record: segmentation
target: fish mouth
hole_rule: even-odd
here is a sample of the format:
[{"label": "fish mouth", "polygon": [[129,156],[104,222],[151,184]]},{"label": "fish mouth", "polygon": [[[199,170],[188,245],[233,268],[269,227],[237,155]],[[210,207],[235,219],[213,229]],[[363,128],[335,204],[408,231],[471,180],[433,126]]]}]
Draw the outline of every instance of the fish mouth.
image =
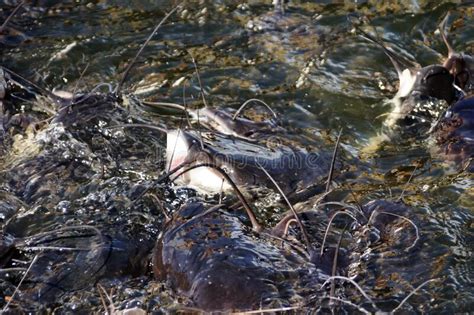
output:
[{"label": "fish mouth", "polygon": [[[201,147],[200,140],[189,132],[177,129],[167,132],[167,147],[166,151],[167,167],[167,171],[173,170],[182,167],[184,168],[199,164],[208,163],[216,164],[210,155],[205,152]],[[217,193],[231,190],[231,186],[226,182],[224,177],[211,167],[198,167],[185,172],[179,175],[175,180],[178,184],[187,185],[203,193]]]},{"label": "fish mouth", "polygon": [[179,129],[177,130],[172,130],[167,133],[166,158],[166,165],[167,170],[172,170],[185,162],[188,154],[190,150],[190,145],[183,133],[185,132]]}]

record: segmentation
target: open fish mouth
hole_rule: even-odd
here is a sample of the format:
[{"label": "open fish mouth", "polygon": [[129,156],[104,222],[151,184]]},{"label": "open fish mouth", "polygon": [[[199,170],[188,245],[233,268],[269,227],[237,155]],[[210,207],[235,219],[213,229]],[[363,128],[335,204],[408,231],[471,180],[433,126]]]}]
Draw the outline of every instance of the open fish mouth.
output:
[{"label": "open fish mouth", "polygon": [[[272,187],[258,166],[263,165],[283,188],[284,193],[295,194],[309,187],[325,184],[325,180],[331,164],[331,158],[329,153],[322,150],[313,153],[297,147],[286,146],[281,144],[273,147],[272,139],[267,139],[267,145],[229,137],[213,133],[178,130],[174,130],[167,133],[167,170],[176,169],[184,164],[193,165],[205,163],[213,163],[225,170],[237,185],[246,187],[261,186]],[[177,178],[180,182],[197,188],[208,193],[217,193],[231,189],[229,185],[225,183],[224,179],[212,169],[208,168],[194,169]]]}]

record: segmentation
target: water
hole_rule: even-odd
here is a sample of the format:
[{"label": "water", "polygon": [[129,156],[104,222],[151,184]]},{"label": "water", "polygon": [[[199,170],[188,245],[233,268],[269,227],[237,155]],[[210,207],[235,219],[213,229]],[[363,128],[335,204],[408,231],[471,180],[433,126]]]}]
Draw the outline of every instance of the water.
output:
[{"label": "water", "polygon": [[[284,17],[273,14],[269,1],[202,1],[186,2],[159,31],[132,70],[124,88],[127,111],[99,102],[89,116],[78,122],[74,110],[62,119],[69,129],[42,125],[38,131],[22,129],[21,124],[4,136],[0,164],[1,222],[4,232],[19,239],[65,226],[91,225],[100,228],[114,243],[98,240],[95,234],[87,235],[91,244],[97,244],[91,257],[78,259],[101,260],[106,247],[118,248],[141,258],[137,261],[113,251],[117,266],[89,275],[92,280],[105,277],[100,283],[106,288],[117,287],[112,296],[117,308],[129,308],[137,303],[151,310],[179,308],[171,293],[154,279],[149,269],[149,254],[160,231],[163,213],[149,197],[137,203],[131,202],[164,168],[165,141],[162,134],[143,130],[107,130],[104,126],[140,121],[171,127],[181,124],[180,116],[140,105],[137,99],[183,103],[183,83],[187,102],[192,107],[202,106],[191,56],[196,60],[208,102],[213,106],[237,107],[247,99],[256,97],[265,100],[288,125],[327,138],[334,138],[340,127],[344,127],[342,144],[350,161],[351,179],[337,180],[338,186],[332,199],[356,200],[361,204],[374,199],[396,199],[404,190],[404,199],[411,208],[421,232],[421,243],[416,259],[402,256],[389,259],[371,256],[377,267],[361,264],[371,275],[359,282],[384,310],[390,310],[419,283],[432,278],[442,279],[442,284],[428,286],[412,299],[408,311],[439,313],[468,312],[474,308],[473,274],[474,206],[472,175],[446,164],[436,155],[429,140],[423,136],[386,142],[376,141],[391,105],[387,102],[397,91],[397,77],[392,65],[380,49],[355,34],[346,17],[347,11],[366,15],[379,34],[398,52],[422,65],[439,63],[447,53],[440,36],[435,30],[447,11],[451,10],[449,38],[456,50],[473,55],[474,21],[472,7],[446,3],[405,1],[389,4],[366,1],[360,4],[338,4],[326,1],[319,3],[293,1]],[[158,21],[173,6],[173,1],[115,1],[73,2],[37,1],[34,6],[26,5],[9,25],[24,34],[23,43],[1,47],[0,63],[47,89],[85,92],[104,82],[116,86],[126,66]],[[101,309],[97,289],[68,295],[54,306],[60,311]],[[258,217],[270,224],[283,207],[264,194]],[[153,193],[169,201],[165,206],[172,211],[188,197],[159,186]],[[24,110],[33,121],[45,120],[49,114],[30,102],[24,102]],[[10,296],[22,273],[2,277],[1,288],[4,296]],[[12,254],[17,260],[15,267],[27,268],[35,253],[20,251]],[[17,302],[26,309],[40,310],[47,299],[25,306],[20,300],[30,298],[26,289]],[[0,16],[2,21],[13,8],[11,1],[2,1]],[[41,281],[42,270],[32,272],[31,281]],[[78,273],[88,266],[72,264]],[[66,242],[56,241],[55,246],[74,246]],[[72,289],[81,290],[85,284],[79,281]],[[128,265],[134,276],[120,269]],[[54,261],[65,259],[59,253]]]}]

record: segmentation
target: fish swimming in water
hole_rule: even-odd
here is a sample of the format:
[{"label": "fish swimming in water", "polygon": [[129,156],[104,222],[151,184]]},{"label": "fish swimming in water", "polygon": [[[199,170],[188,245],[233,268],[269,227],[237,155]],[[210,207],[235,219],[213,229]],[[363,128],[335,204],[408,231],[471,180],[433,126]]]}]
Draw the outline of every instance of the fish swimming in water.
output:
[{"label": "fish swimming in water", "polygon": [[474,165],[471,160],[474,158],[474,97],[472,96],[461,100],[451,106],[443,117],[438,121],[431,134],[434,140],[436,145],[434,150],[436,155],[441,155],[445,159],[453,163],[462,169],[466,169],[473,173]]},{"label": "fish swimming in water", "polygon": [[[422,67],[416,63],[405,60],[386,47],[383,41],[356,27],[363,37],[381,47],[396,69],[399,79],[399,88],[392,100],[394,106],[384,123],[390,130],[401,125],[410,125],[415,122],[424,121],[430,122],[438,118],[445,108],[460,98],[460,96],[454,85],[455,79],[448,69],[442,65],[430,65]],[[436,100],[445,101],[440,103]]]},{"label": "fish swimming in water", "polygon": [[[266,138],[267,144],[263,141],[257,142],[231,137],[213,132],[198,132],[191,130],[169,130],[148,125],[134,124],[126,124],[112,127],[143,128],[155,129],[166,134],[166,169],[175,172],[180,168],[189,167],[200,164],[211,163],[225,170],[237,185],[249,188],[262,186],[267,187],[273,186],[258,166],[263,165],[291,199],[296,201],[323,191],[326,177],[331,165],[331,153],[320,149],[312,152],[304,148],[278,141],[274,143],[278,138]],[[176,179],[180,183],[195,188],[205,193],[217,193],[231,189],[220,173],[211,168],[205,168],[193,169]],[[341,167],[339,161],[336,165],[336,171]]]},{"label": "fish swimming in water", "polygon": [[[257,99],[250,99],[242,104],[238,110],[224,107],[220,108],[215,108],[208,106],[201,85],[201,93],[203,100],[204,108],[192,110],[183,105],[158,102],[143,102],[144,105],[156,108],[171,108],[184,112],[188,120],[188,125],[192,128],[189,116],[199,123],[199,127],[203,126],[209,131],[175,129],[169,130],[165,128],[141,124],[129,124],[121,127],[143,127],[157,130],[167,134],[166,151],[167,170],[174,170],[178,167],[189,166],[205,163],[211,163],[225,170],[238,186],[255,187],[261,186],[272,187],[269,181],[259,168],[258,164],[265,166],[271,175],[283,189],[284,193],[290,195],[290,199],[297,200],[322,191],[320,185],[328,172],[331,161],[330,153],[319,147],[321,143],[307,139],[303,142],[301,133],[292,131],[281,126],[274,111],[264,101]],[[222,175],[211,168],[198,168],[190,171],[178,178],[181,183],[200,190],[206,193],[216,193],[230,189],[229,185],[223,180]],[[264,106],[271,114],[271,118],[258,122],[239,115],[251,102]],[[193,59],[199,81],[199,75],[196,64]],[[340,162],[335,169],[340,170]]]},{"label": "fish swimming in water", "polygon": [[[147,205],[139,204],[139,209],[133,214],[134,209],[127,200],[141,187],[138,179],[125,172],[133,172],[131,163],[120,157],[138,154],[131,147],[144,144],[138,138],[133,141],[111,139],[101,124],[125,124],[134,107],[133,99],[123,98],[121,93],[101,93],[93,90],[87,93],[70,93],[60,97],[17,74],[8,68],[0,67],[1,130],[5,132],[1,138],[2,150],[0,168],[1,180],[0,225],[0,296],[1,312],[18,312],[44,309],[67,303],[70,297],[82,292],[92,291],[97,282],[105,278],[113,278],[144,275],[147,271],[148,255],[153,247],[157,232],[153,227],[159,219],[146,214]],[[144,172],[146,167],[141,160],[139,172]],[[151,172],[155,170],[158,162],[154,160]]]},{"label": "fish swimming in water", "polygon": [[[254,236],[238,217],[228,212],[224,206],[207,207],[201,202],[194,202],[184,206],[174,216],[172,221],[166,226],[162,236],[157,242],[153,255],[153,268],[158,279],[167,281],[173,289],[191,300],[191,305],[206,311],[240,311],[256,309],[270,305],[287,306],[300,303],[302,299],[294,291],[293,282],[298,280],[298,273],[302,272],[315,278],[324,277],[316,267],[304,262],[304,254],[299,253],[285,243],[281,248],[277,239],[272,240]],[[305,271],[305,267],[309,268],[312,272]]]},{"label": "fish swimming in water", "polygon": [[[337,296],[329,295],[325,289],[326,283],[340,279],[349,279],[344,277],[350,271],[354,277],[355,268],[349,268],[350,261],[344,251],[335,256],[340,249],[325,245],[321,240],[323,235],[310,235],[312,247],[321,247],[321,251],[312,249],[306,252],[303,247],[285,239],[288,222],[286,217],[272,229],[259,231],[257,235],[242,221],[241,217],[222,204],[208,205],[199,199],[192,199],[178,210],[165,225],[153,251],[153,270],[158,279],[166,282],[176,295],[183,298],[186,306],[209,312],[230,312],[255,310],[259,309],[292,307],[302,310],[321,306],[323,299],[337,299]],[[400,224],[412,221],[403,217],[408,208],[401,203],[379,200],[368,203],[361,208],[365,221],[361,219],[352,232],[358,247],[370,246],[374,243],[387,243],[391,246],[400,245],[415,250],[420,235],[417,227],[409,223],[407,227],[413,230],[406,239],[391,240],[393,231],[399,228]],[[311,221],[317,211],[298,212],[298,217],[307,219],[304,224],[308,227],[315,223]],[[366,230],[377,232],[378,238],[371,238],[364,243],[359,233],[367,236]],[[360,257],[355,254],[350,257],[356,263]],[[353,218],[360,217],[362,213],[353,213]],[[344,210],[351,214],[353,206]],[[378,310],[377,306],[373,304],[374,309]],[[334,258],[338,262],[334,265]]]},{"label": "fish swimming in water", "polygon": [[463,53],[457,53],[450,44],[447,38],[445,31],[446,26],[449,16],[449,12],[439,26],[439,30],[443,40],[448,50],[448,56],[444,62],[443,65],[453,76],[455,80],[455,84],[461,88],[466,94],[471,94],[474,90],[474,57]]},{"label": "fish swimming in water", "polygon": [[[205,102],[203,108],[195,109],[190,109],[183,105],[173,103],[159,102],[141,101],[145,106],[149,106],[156,109],[166,108],[175,109],[185,114],[189,121],[189,125],[193,121],[206,128],[223,134],[245,139],[256,139],[259,135],[270,134],[284,130],[279,124],[279,120],[277,115],[267,103],[259,99],[249,99],[242,104],[238,110],[228,107],[211,107]],[[255,121],[242,116],[242,111],[252,103],[263,105],[269,112],[271,117],[261,121]]]}]

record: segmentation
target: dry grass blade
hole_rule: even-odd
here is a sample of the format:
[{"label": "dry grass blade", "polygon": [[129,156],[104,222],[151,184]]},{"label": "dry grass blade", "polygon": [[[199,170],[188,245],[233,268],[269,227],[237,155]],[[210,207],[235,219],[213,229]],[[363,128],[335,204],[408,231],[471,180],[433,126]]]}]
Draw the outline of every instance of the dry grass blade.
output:
[{"label": "dry grass blade", "polygon": [[115,95],[118,95],[130,71],[143,51],[144,49],[151,40],[158,30],[171,15],[179,8],[180,4],[176,6],[167,14],[165,16],[154,29],[152,32],[143,44],[135,56],[129,64],[126,69],[124,73],[115,90]]},{"label": "dry grass blade", "polygon": [[26,278],[31,269],[36,262],[39,256],[39,254],[36,254],[33,259],[25,273],[18,284],[10,298],[6,305],[4,307],[2,311],[2,312],[6,312],[8,310],[9,306],[14,299],[14,298],[19,290],[19,289],[23,282]]}]

